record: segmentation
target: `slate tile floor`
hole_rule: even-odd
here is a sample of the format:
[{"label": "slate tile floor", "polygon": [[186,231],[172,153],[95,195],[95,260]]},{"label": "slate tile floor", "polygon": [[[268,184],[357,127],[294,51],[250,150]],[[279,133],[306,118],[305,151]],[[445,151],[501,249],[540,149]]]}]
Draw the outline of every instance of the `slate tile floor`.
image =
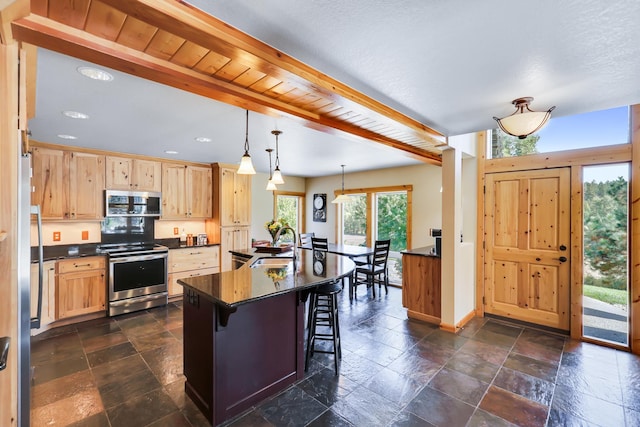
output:
[{"label": "slate tile floor", "polygon": [[[232,421],[229,426],[551,426],[640,426],[640,358],[626,353],[490,319],[474,319],[457,335],[441,331],[433,326],[408,320],[401,304],[401,291],[392,287],[388,294],[374,300],[362,292],[351,306],[343,292],[340,308],[343,355],[339,376],[334,376],[331,355],[316,354],[306,378]],[[182,308],[179,302],[169,306],[109,319],[102,319],[49,331],[32,340],[32,362],[34,369],[32,396],[32,425],[112,426],[208,426],[207,421],[184,393],[184,378],[182,374]]]}]

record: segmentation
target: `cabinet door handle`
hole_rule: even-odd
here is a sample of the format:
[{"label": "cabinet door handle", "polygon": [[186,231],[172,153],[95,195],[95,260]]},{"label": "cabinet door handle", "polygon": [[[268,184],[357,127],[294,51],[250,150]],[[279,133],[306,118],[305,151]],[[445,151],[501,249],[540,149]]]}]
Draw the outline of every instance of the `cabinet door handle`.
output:
[{"label": "cabinet door handle", "polygon": [[6,367],[9,352],[10,342],[10,337],[2,337],[0,340],[0,371],[4,370]]},{"label": "cabinet door handle", "polygon": [[85,264],[75,264],[74,266],[75,268],[84,267],[89,267],[92,265],[89,263]]}]

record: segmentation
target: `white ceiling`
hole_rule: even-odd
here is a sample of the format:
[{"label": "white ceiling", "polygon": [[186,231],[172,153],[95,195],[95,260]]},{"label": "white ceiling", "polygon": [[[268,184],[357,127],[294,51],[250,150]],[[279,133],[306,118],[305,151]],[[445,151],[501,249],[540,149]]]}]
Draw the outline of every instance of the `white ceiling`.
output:
[{"label": "white ceiling", "polygon": [[[513,111],[510,101],[521,96],[534,96],[533,109],[542,110],[556,104],[555,117],[640,103],[640,0],[562,0],[517,1],[509,0],[464,1],[410,0],[401,1],[341,0],[308,1],[280,0],[257,2],[250,0],[188,0],[193,5],[362,92],[447,135],[457,135],[494,127],[493,116],[506,116]],[[81,76],[74,70],[85,62],[40,49],[38,59],[36,115],[29,125],[34,140],[202,162],[237,162],[242,154],[245,115],[243,110],[114,71],[115,81],[101,84]],[[281,169],[285,175],[316,176],[338,174],[343,162],[347,172],[419,163],[400,152],[342,134],[332,135],[304,128],[290,120],[250,113],[249,140],[256,170],[268,172],[268,159],[264,149],[276,145],[270,131],[276,127],[284,131],[280,138]],[[60,113],[64,110],[77,110],[91,115],[88,121],[71,120]],[[215,142],[204,144],[193,141],[196,136],[210,136]],[[78,136],[76,141],[60,140],[56,135],[63,133]],[[170,156],[163,151],[172,149],[180,153]]]}]

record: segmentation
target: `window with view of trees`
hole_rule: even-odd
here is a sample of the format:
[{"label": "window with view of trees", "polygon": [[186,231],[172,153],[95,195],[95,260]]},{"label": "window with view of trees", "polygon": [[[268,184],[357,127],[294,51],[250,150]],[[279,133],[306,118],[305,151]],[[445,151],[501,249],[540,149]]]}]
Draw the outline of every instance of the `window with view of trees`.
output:
[{"label": "window with view of trees", "polygon": [[[274,218],[282,219],[291,227],[296,231],[296,235],[299,235],[301,231],[301,223],[300,218],[303,218],[302,211],[304,203],[304,193],[280,193],[276,192],[275,197],[275,209]],[[290,233],[286,233],[280,238],[284,242],[292,242],[293,237]]]},{"label": "window with view of trees", "polygon": [[388,266],[390,283],[401,284],[402,280],[402,258],[400,252],[408,247],[408,238],[411,228],[408,222],[408,209],[410,205],[409,201],[411,196],[411,186],[403,186],[399,190],[395,187],[371,189],[364,193],[353,193],[349,194],[352,201],[342,205],[342,243],[351,245],[372,246],[375,240],[391,240],[391,247]]}]

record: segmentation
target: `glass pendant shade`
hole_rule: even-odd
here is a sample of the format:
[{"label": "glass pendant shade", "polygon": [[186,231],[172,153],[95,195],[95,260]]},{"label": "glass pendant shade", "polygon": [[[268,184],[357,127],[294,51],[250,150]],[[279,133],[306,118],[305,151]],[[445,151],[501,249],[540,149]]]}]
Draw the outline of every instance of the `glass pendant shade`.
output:
[{"label": "glass pendant shade", "polygon": [[555,106],[544,112],[536,112],[529,109],[529,104],[533,99],[531,96],[517,99],[511,102],[516,106],[516,111],[511,115],[501,119],[494,117],[501,129],[508,134],[523,139],[542,128],[547,122],[550,117],[551,113],[555,108]]},{"label": "glass pendant shade", "polygon": [[267,191],[273,191],[277,190],[277,188],[275,184],[271,178],[270,180],[268,180],[266,188]]},{"label": "glass pendant shade", "polygon": [[239,174],[248,174],[252,175],[256,173],[255,169],[254,169],[250,155],[246,151],[245,154],[242,156],[239,168],[237,172]]},{"label": "glass pendant shade", "polygon": [[284,181],[281,173],[279,169],[279,168],[276,167],[275,171],[274,169],[272,180],[274,184],[284,184]]},{"label": "glass pendant shade", "polygon": [[249,154],[248,128],[248,120],[249,112],[250,111],[246,110],[246,124],[245,133],[244,154],[241,159],[240,165],[237,173],[243,175],[252,175],[257,174],[253,166],[251,158]]}]

